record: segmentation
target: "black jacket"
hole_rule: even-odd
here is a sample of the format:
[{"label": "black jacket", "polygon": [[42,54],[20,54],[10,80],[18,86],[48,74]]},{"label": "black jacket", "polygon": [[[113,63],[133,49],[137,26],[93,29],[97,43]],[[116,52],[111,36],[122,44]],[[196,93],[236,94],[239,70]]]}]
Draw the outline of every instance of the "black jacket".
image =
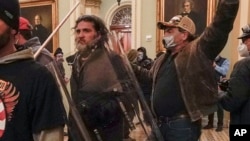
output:
[{"label": "black jacket", "polygon": [[239,61],[235,64],[229,80],[229,86],[227,92],[227,93],[220,101],[221,104],[224,109],[230,112],[230,124],[250,124],[250,86],[249,88],[250,80],[250,56]]}]

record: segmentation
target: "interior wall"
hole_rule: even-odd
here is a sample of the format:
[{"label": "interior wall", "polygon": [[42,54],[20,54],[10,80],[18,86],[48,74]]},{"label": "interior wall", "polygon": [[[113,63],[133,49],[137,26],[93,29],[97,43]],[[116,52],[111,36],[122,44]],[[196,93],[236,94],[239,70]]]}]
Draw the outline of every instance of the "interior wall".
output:
[{"label": "interior wall", "polygon": [[[70,47],[71,49],[70,40],[70,35],[72,35],[68,33],[71,33],[70,24],[70,18],[66,20],[66,21],[61,27],[59,31],[59,46],[63,49],[64,55],[65,57],[69,55],[70,55],[71,50]],[[59,24],[62,21],[70,10],[69,4],[71,6],[70,1],[63,0],[63,1],[68,4],[64,4],[64,2],[59,2],[58,4],[59,12],[58,16],[59,14]]]},{"label": "interior wall", "polygon": [[112,7],[115,5],[116,6],[118,6],[118,2],[117,4],[116,0],[102,0],[100,11],[99,16],[104,18],[107,13],[110,9]]},{"label": "interior wall", "polygon": [[[131,30],[136,32],[132,38],[133,41],[132,46],[135,48],[142,46],[146,47],[149,57],[154,58],[155,54],[156,30],[157,30],[156,25],[156,1],[148,0],[144,0],[142,1],[138,1],[132,2],[132,6],[134,14],[133,20],[135,27]],[[231,32],[227,43],[224,49],[221,53],[221,55],[229,59],[231,63],[229,76],[231,72],[233,67],[233,66],[240,58],[237,52],[237,46],[241,41],[236,38],[242,33],[241,28],[244,24],[250,23],[249,19],[249,15],[250,11],[249,12],[250,2],[248,1],[240,1],[240,7],[232,32]],[[71,28],[74,24],[76,17],[78,17],[80,13],[84,13],[80,10],[75,11],[71,17],[66,21],[59,31],[59,45],[63,50],[66,56],[72,54],[74,51],[74,47],[73,34]],[[66,0],[61,0],[58,3],[58,7],[59,23],[78,0],[74,0],[70,1]],[[102,0],[99,16],[104,18],[107,12],[112,5],[117,4],[117,2],[113,0]],[[82,5],[78,7],[82,9],[85,7]],[[124,1],[122,0],[121,3]]]},{"label": "interior wall", "polygon": [[147,49],[147,53],[150,58],[154,59],[156,55],[156,32],[157,28],[156,23],[156,0],[143,0],[141,7],[141,14],[140,16],[141,20],[141,24],[136,27],[141,29],[141,35],[140,40],[141,38],[141,44],[139,44],[138,43],[137,48],[141,46],[145,47]]}]

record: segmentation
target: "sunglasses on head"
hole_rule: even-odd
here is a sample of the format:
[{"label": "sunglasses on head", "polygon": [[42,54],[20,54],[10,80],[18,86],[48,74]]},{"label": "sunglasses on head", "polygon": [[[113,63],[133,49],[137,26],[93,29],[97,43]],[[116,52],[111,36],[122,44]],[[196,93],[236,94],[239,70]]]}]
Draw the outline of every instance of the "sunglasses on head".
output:
[{"label": "sunglasses on head", "polygon": [[242,28],[243,33],[250,33],[250,25],[246,25],[243,27]]},{"label": "sunglasses on head", "polygon": [[176,25],[180,22],[181,18],[177,17],[179,18],[175,18],[171,19],[170,23],[172,23]]}]

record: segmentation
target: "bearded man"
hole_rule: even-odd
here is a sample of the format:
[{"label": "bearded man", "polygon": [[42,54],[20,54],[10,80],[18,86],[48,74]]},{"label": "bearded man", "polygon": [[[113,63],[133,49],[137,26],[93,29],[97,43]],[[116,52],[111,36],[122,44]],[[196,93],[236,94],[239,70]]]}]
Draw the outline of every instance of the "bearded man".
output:
[{"label": "bearded man", "polygon": [[[123,115],[116,98],[116,94],[121,94],[124,90],[121,84],[121,80],[125,78],[119,76],[127,76],[122,72],[123,68],[119,73],[114,67],[114,63],[120,65],[122,64],[120,56],[106,47],[109,43],[109,33],[103,21],[99,17],[92,15],[83,15],[78,18],[74,27],[75,37],[75,41],[77,52],[73,55],[72,72],[70,82],[72,98],[75,103],[83,121],[85,122],[92,140],[99,140],[100,138],[104,141],[121,141],[129,136],[128,128],[124,128]],[[74,121],[70,117],[69,138],[74,141],[82,140],[77,136],[78,134]]]}]

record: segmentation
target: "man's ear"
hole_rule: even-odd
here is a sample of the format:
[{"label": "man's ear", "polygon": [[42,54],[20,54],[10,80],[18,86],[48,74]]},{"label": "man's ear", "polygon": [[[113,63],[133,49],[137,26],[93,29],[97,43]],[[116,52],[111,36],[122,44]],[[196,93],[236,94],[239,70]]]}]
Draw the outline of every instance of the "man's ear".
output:
[{"label": "man's ear", "polygon": [[97,33],[97,37],[100,38],[101,36],[101,34],[99,30]]},{"label": "man's ear", "polygon": [[189,33],[187,32],[183,32],[182,37],[183,40],[187,40]]},{"label": "man's ear", "polygon": [[17,30],[13,29],[11,29],[11,34],[17,35],[16,34],[19,32]]},{"label": "man's ear", "polygon": [[96,38],[98,41],[101,37],[101,36],[100,32],[97,32]]},{"label": "man's ear", "polygon": [[16,44],[18,44],[20,37],[20,33],[19,35],[18,33],[14,35],[15,43]]}]

